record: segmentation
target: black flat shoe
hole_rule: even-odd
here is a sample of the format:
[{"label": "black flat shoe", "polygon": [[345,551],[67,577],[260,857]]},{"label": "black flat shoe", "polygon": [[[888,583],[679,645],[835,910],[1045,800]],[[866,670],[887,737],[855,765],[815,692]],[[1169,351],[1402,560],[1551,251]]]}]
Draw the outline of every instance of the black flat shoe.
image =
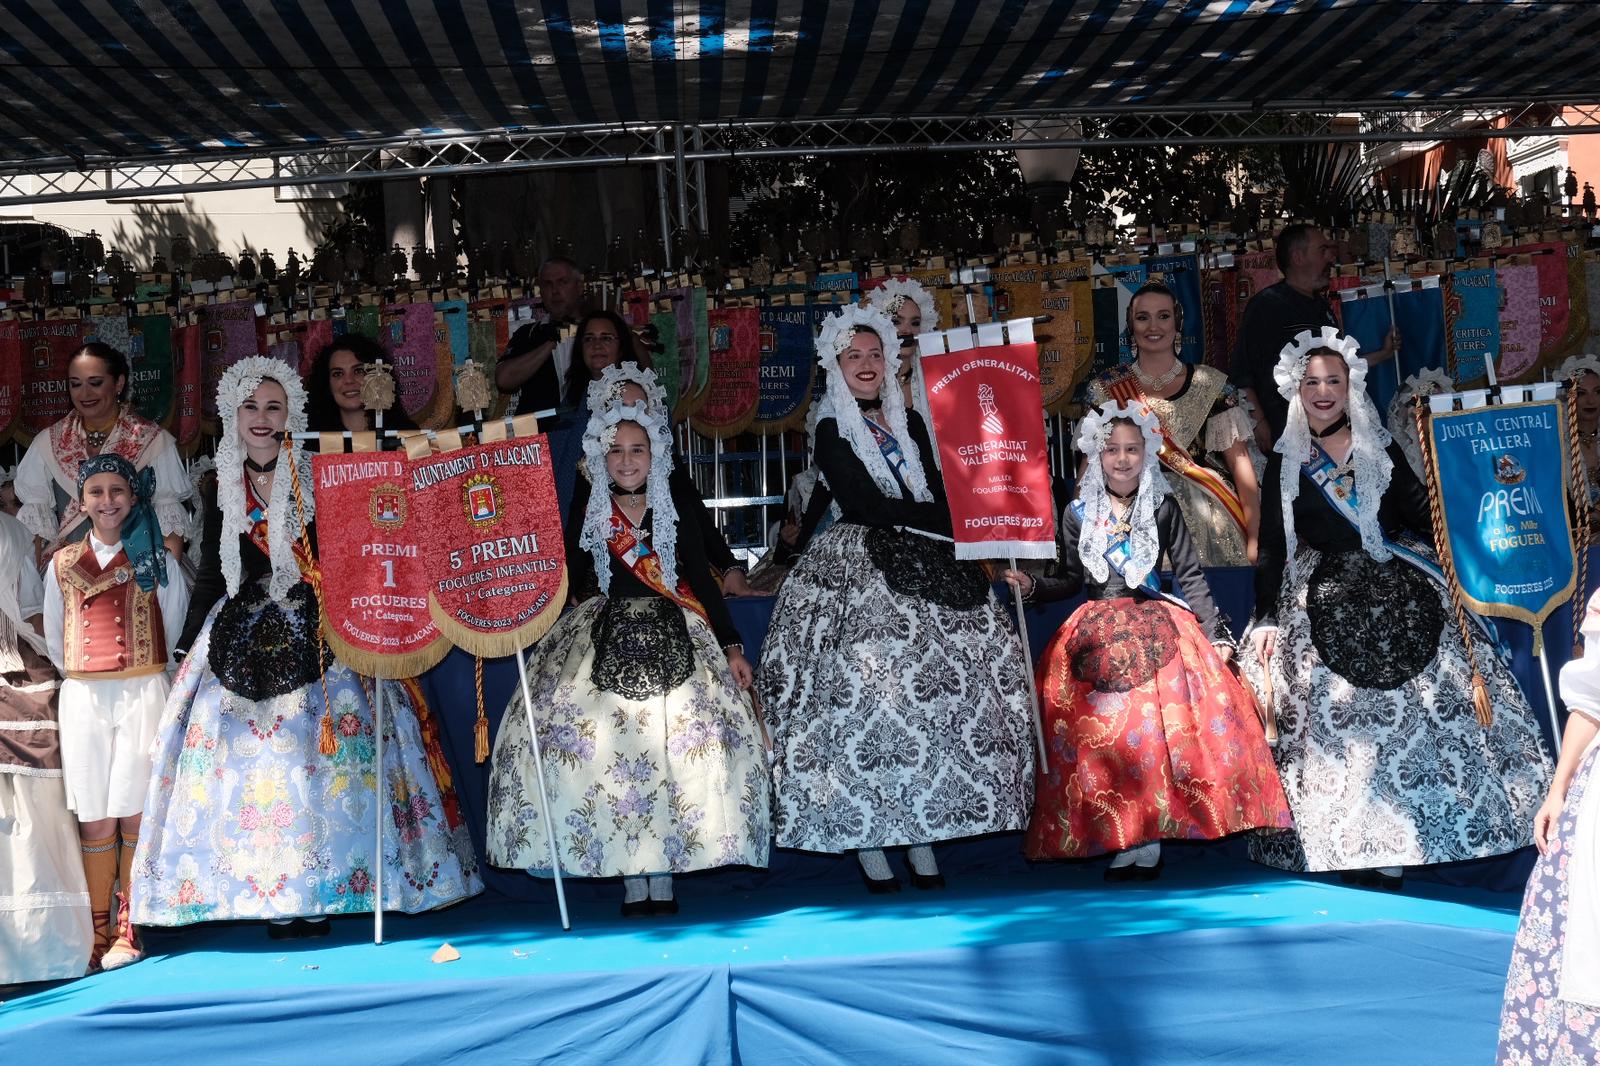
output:
[{"label": "black flat shoe", "polygon": [[647,898],[638,901],[626,902],[621,903],[621,916],[628,918],[646,917],[654,913],[652,901]]},{"label": "black flat shoe", "polygon": [[1342,883],[1361,886],[1372,885],[1372,870],[1344,870],[1339,872],[1339,877]]},{"label": "black flat shoe", "polygon": [[864,869],[860,871],[862,879],[870,894],[877,895],[897,893],[901,891],[901,885],[897,878],[892,876],[886,879],[876,879],[869,877]]},{"label": "black flat shoe", "polygon": [[1371,877],[1369,884],[1373,887],[1395,892],[1402,890],[1403,886],[1403,874],[1398,876],[1387,874],[1377,870],[1370,871]]},{"label": "black flat shoe", "polygon": [[679,905],[675,898],[671,898],[664,900],[651,900],[651,913],[655,915],[675,915],[679,913]]},{"label": "black flat shoe", "polygon": [[1106,882],[1117,883],[1124,883],[1134,881],[1140,877],[1137,866],[1130,864],[1124,866],[1114,867],[1107,866],[1102,877]]},{"label": "black flat shoe", "polygon": [[300,936],[296,929],[299,918],[282,924],[270,921],[267,926],[267,934],[270,939],[276,941],[296,939]]},{"label": "black flat shoe", "polygon": [[1136,871],[1137,880],[1148,882],[1159,879],[1164,868],[1164,855],[1152,866],[1147,867],[1136,865],[1132,868]]},{"label": "black flat shoe", "polygon": [[944,876],[940,873],[928,875],[919,874],[913,870],[910,874],[911,884],[919,890],[941,890],[946,888],[946,882]]},{"label": "black flat shoe", "polygon": [[294,935],[300,938],[318,938],[327,936],[331,931],[331,923],[325,918],[318,920],[302,918],[296,918],[290,927],[295,931]]}]

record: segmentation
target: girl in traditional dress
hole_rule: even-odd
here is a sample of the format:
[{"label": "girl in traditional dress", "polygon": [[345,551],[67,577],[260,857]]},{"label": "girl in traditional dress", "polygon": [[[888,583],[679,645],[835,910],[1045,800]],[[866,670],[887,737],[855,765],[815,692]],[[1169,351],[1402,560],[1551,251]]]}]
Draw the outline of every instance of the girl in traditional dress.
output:
[{"label": "girl in traditional dress", "polygon": [[[452,795],[440,788],[429,764],[427,734],[403,683],[362,678],[327,655],[319,639],[314,530],[301,531],[314,517],[309,457],[280,451],[280,436],[305,428],[305,395],[294,371],[275,359],[249,356],[224,372],[216,402],[224,426],[217,453],[216,498],[207,501],[202,563],[179,647],[188,651],[161,724],[147,806],[148,823],[135,868],[137,921],[161,927],[230,919],[267,919],[273,939],[326,933],[325,916],[369,912],[376,906],[413,913],[446,905],[481,891],[476,859]],[[371,685],[385,685],[383,771],[376,773]],[[375,818],[384,820],[384,854],[374,855]],[[377,863],[383,864],[383,900],[374,899]]]},{"label": "girl in traditional dress", "polygon": [[[703,500],[688,467],[673,448],[669,485],[673,502],[680,520],[693,524],[725,598],[760,595],[747,581],[746,564],[735,555]],[[593,413],[617,405],[642,404],[648,412],[670,420],[670,406],[653,370],[629,360],[598,367],[584,394],[582,410]],[[578,482],[573,494],[573,513],[582,514],[587,508],[591,489],[586,465],[580,465]]]},{"label": "girl in traditional dress", "polygon": [[[672,874],[730,865],[766,866],[769,842],[769,779],[759,724],[747,700],[752,670],[712,575],[694,525],[680,522],[670,491],[671,439],[662,411],[636,405],[603,407],[591,415],[583,442],[590,483],[605,489],[591,493],[580,522],[568,526],[567,561],[577,607],[561,618],[530,654],[528,674],[556,844],[563,871],[587,877],[623,877],[623,916],[676,913]],[[496,740],[490,782],[488,848],[491,863],[544,874],[553,866],[541,813],[527,707],[519,689],[507,709]]]},{"label": "girl in traditional dress", "polygon": [[1505,990],[1497,1062],[1509,1066],[1600,1062],[1600,771],[1600,615],[1599,592],[1589,601],[1581,627],[1586,642],[1583,658],[1568,663],[1560,673],[1560,693],[1569,713],[1554,779],[1534,821],[1533,836],[1540,855],[1526,889]]},{"label": "girl in traditional dress", "polygon": [[83,345],[68,361],[67,384],[73,411],[34,438],[16,471],[15,491],[21,506],[16,515],[36,538],[41,561],[63,545],[84,538],[90,526],[76,498],[78,466],[86,459],[102,454],[118,454],[139,470],[154,469],[156,498],[151,503],[167,548],[180,557],[192,526],[183,502],[191,490],[171,434],[136,413],[126,399],[130,378],[127,357],[104,343],[92,342]]},{"label": "girl in traditional dress", "polygon": [[1126,327],[1137,358],[1103,373],[1088,385],[1090,405],[1098,407],[1110,400],[1147,404],[1159,416],[1162,438],[1159,458],[1203,566],[1245,566],[1255,561],[1260,495],[1247,444],[1254,430],[1224,372],[1206,366],[1186,364],[1179,357],[1183,327],[1182,309],[1171,290],[1157,282],[1141,286],[1129,304]]},{"label": "girl in traditional dress", "polygon": [[[1025,850],[1030,858],[1079,858],[1115,851],[1106,880],[1153,879],[1159,875],[1161,838],[1214,840],[1242,830],[1290,825],[1289,812],[1251,693],[1228,668],[1234,646],[1209,591],[1178,506],[1169,494],[1156,454],[1163,441],[1157,416],[1146,405],[1109,402],[1083,420],[1078,443],[1088,462],[1077,500],[1062,512],[1060,526],[1061,562],[1055,576],[1040,579],[1012,569],[1004,576],[1026,599],[1066,599],[1086,586],[1088,598],[1049,642],[1038,669],[1050,765],[1041,768]],[[1182,597],[1164,591],[1154,571],[1163,555],[1172,562]]]},{"label": "girl in traditional dress", "polygon": [[1256,615],[1243,665],[1281,731],[1277,760],[1297,831],[1252,837],[1253,856],[1288,870],[1357,871],[1351,878],[1397,888],[1403,867],[1498,855],[1529,844],[1533,814],[1549,780],[1550,764],[1528,703],[1486,636],[1475,643],[1493,724],[1481,726],[1474,712],[1471,663],[1431,547],[1431,516],[1427,493],[1382,425],[1365,388],[1367,368],[1355,341],[1332,327],[1303,331],[1284,349],[1274,374],[1289,407],[1287,427],[1269,463],[1256,587]]},{"label": "girl in traditional dress", "polygon": [[980,566],[955,560],[949,538],[951,525],[926,428],[895,387],[899,343],[889,318],[875,309],[849,306],[826,320],[816,347],[828,384],[814,439],[815,461],[842,512],[842,518],[813,541],[780,589],[758,670],[760,702],[774,740],[777,845],[827,853],[857,852],[868,889],[876,894],[900,889],[882,849],[907,845],[913,883],[920,888],[943,887],[930,843],[1024,827],[1032,797],[1032,748],[1024,654]]},{"label": "girl in traditional dress", "polygon": [[81,977],[90,961],[94,937],[77,822],[66,805],[56,708],[58,682],[42,634],[43,586],[33,560],[33,536],[10,514],[0,514],[0,987],[14,983]]},{"label": "girl in traditional dress", "polygon": [[[51,660],[64,677],[59,698],[61,758],[67,803],[78,819],[95,936],[89,966],[111,970],[142,960],[143,954],[130,912],[130,897],[138,896],[130,878],[151,771],[151,748],[169,690],[167,668],[173,659],[177,630],[189,604],[187,587],[179,576],[178,561],[162,543],[154,509],[154,470],[137,471],[124,457],[108,451],[78,463],[78,503],[92,525],[88,536],[58,549],[44,575],[44,631]],[[120,906],[112,913],[113,883],[120,885]]]}]

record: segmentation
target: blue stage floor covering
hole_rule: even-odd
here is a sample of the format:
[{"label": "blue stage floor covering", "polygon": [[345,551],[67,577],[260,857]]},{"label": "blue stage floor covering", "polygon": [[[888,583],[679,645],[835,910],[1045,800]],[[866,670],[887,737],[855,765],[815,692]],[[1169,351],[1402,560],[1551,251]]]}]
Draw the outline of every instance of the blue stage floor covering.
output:
[{"label": "blue stage floor covering", "polygon": [[[635,921],[617,916],[618,886],[573,884],[571,933],[561,933],[553,903],[487,897],[432,915],[386,917],[384,946],[371,944],[371,919],[340,919],[327,940],[271,943],[258,923],[150,932],[145,963],[71,983],[24,987],[0,1008],[0,1063],[442,1063],[473,1060],[580,1063],[1274,1063],[1480,1063],[1493,1059],[1501,993],[1521,894],[1409,881],[1401,894],[1342,886],[1335,877],[1288,877],[1239,859],[1236,845],[1168,848],[1167,874],[1153,885],[1111,886],[1101,882],[1103,863],[1030,865],[1015,860],[984,869],[998,845],[1015,856],[1013,837],[950,849],[948,891],[872,898],[837,865],[829,873],[729,892],[729,875],[679,878],[680,916]],[[459,962],[432,963],[433,952],[446,941],[460,952]]]}]

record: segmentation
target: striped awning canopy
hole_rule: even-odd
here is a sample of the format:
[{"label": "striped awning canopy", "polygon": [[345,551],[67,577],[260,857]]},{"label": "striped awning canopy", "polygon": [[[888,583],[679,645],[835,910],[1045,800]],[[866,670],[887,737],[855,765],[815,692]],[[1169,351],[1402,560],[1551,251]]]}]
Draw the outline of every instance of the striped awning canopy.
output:
[{"label": "striped awning canopy", "polygon": [[592,124],[727,123],[775,119],[1315,104],[1332,109],[1426,107],[1579,99],[1596,95],[1594,48],[1600,4],[1490,0],[1210,0],[542,0],[5,0],[0,18],[0,163],[111,160],[201,151],[301,149],[353,141]]}]

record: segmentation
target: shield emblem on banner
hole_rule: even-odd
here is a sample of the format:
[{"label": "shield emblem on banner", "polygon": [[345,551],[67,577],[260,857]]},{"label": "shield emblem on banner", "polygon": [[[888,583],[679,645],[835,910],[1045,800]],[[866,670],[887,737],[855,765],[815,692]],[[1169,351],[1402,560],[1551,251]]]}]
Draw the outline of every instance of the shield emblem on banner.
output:
[{"label": "shield emblem on banner", "polygon": [[469,479],[465,487],[466,514],[475,527],[492,524],[499,518],[499,509],[496,484],[492,477],[482,475]]}]

